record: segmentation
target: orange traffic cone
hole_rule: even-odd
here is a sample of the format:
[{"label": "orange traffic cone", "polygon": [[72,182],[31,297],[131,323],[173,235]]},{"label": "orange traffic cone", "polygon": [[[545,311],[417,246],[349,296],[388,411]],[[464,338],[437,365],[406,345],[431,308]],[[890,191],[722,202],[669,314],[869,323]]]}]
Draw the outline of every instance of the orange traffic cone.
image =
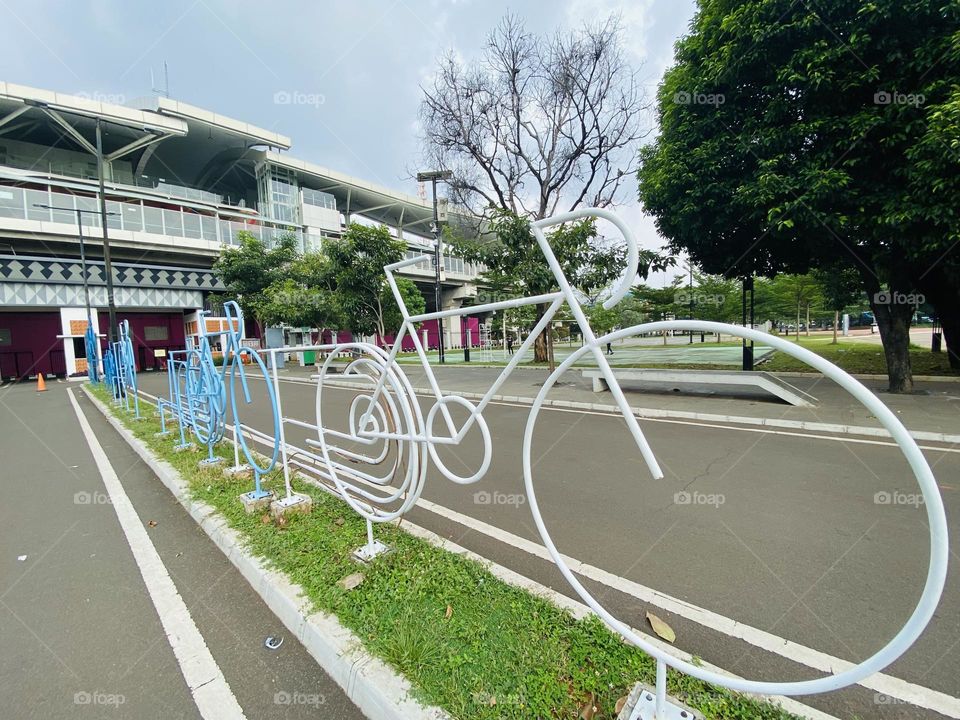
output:
[{"label": "orange traffic cone", "polygon": [[37,392],[43,392],[47,390],[45,382],[44,373],[38,373],[37,380]]}]

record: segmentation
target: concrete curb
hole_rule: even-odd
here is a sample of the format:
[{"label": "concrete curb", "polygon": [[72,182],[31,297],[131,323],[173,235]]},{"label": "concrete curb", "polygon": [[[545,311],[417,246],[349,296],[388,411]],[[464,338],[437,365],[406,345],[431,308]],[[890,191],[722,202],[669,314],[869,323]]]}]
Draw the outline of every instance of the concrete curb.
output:
[{"label": "concrete curb", "polygon": [[340,685],[351,700],[370,720],[452,720],[441,708],[423,706],[411,697],[411,684],[382,661],[362,650],[362,641],[332,615],[310,611],[310,603],[301,587],[293,583],[282,573],[270,568],[246,549],[242,539],[211,506],[191,499],[185,482],[171,465],[159,458],[127,429],[100,400],[83,387],[84,394],[164,484],[260,596],[269,608],[298,639],[326,673]]},{"label": "concrete curb", "polygon": [[[632,412],[638,417],[656,419],[677,419],[711,423],[728,423],[811,432],[890,438],[889,432],[884,427],[877,427],[756,417],[637,407],[631,407]],[[544,407],[619,414],[620,410],[616,405],[575,401],[546,399],[543,403]],[[928,431],[907,430],[916,441],[935,442],[949,444],[960,444],[960,435]],[[532,405],[533,398],[516,396],[494,395],[492,401],[525,405]],[[331,386],[362,390],[369,389],[367,384],[335,381]],[[456,392],[460,396],[472,400],[480,400],[484,395],[480,393]],[[314,385],[314,381],[306,379],[282,378],[286,382]],[[412,388],[416,394],[433,395],[432,388]]]}]

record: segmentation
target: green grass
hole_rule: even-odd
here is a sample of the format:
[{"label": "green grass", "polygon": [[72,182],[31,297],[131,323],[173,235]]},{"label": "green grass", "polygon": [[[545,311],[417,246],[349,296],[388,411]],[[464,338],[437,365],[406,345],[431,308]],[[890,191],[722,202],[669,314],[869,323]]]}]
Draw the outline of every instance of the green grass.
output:
[{"label": "green grass", "polygon": [[[799,346],[809,349],[850,373],[885,375],[887,371],[883,349],[879,343],[840,341],[834,346],[831,337],[800,337]],[[915,375],[958,375],[957,371],[950,369],[946,352],[932,353],[929,349],[911,345],[910,352],[912,370]],[[782,371],[813,372],[811,368],[798,360],[780,352],[776,352],[758,368],[774,372]],[[793,342],[793,338],[785,338]]]},{"label": "green grass", "polygon": [[[358,636],[367,650],[385,660],[409,679],[420,702],[440,706],[458,719],[539,718],[576,719],[591,695],[599,709],[596,718],[613,718],[616,700],[626,694],[636,680],[654,683],[655,667],[652,658],[624,642],[594,617],[578,620],[552,604],[497,579],[482,564],[438,548],[391,525],[380,525],[375,533],[395,551],[362,568],[350,559],[351,552],[365,542],[365,523],[342,500],[301,482],[297,490],[311,495],[314,503],[311,515],[293,515],[280,527],[265,516],[245,514],[237,498],[251,483],[225,478],[219,469],[198,469],[199,452],[173,453],[171,437],[156,438],[159,425],[150,405],[142,404],[147,419],[136,423],[122,408],[110,407],[127,427],[187,480],[193,497],[214,507],[241,536],[249,550],[301,586],[316,609],[331,613]],[[702,711],[708,720],[788,720],[796,718],[776,707],[671,671],[667,690]],[[363,571],[365,582],[349,592],[337,584],[343,577]],[[282,492],[282,475],[275,471],[265,484]],[[222,444],[217,453],[232,461],[230,447]],[[103,387],[92,390],[97,397],[111,404]],[[642,622],[640,615],[624,619],[637,626]]]},{"label": "green grass", "polygon": [[[881,345],[863,341],[855,342],[840,340],[835,346],[830,335],[815,336],[809,337],[801,336],[799,344],[834,363],[849,373],[860,374],[887,375],[886,362]],[[947,352],[933,353],[927,348],[911,345],[910,352],[913,375],[958,376],[960,372],[949,367]],[[775,351],[765,360],[756,366],[758,370],[774,372],[816,372],[806,364],[782,352]],[[739,365],[707,363],[614,362],[614,367],[629,368],[683,369],[707,369],[726,370],[739,369]],[[714,347],[737,347],[741,345],[741,341],[724,341],[720,343],[708,340],[701,344],[698,337],[693,346]],[[503,366],[506,362],[496,359],[485,363],[475,359],[470,363],[455,363],[463,366],[480,365]],[[644,351],[651,351],[682,348],[687,346],[671,344],[667,346],[659,345],[642,346]],[[397,361],[404,364],[419,364],[419,358],[414,355],[400,355]],[[523,367],[547,367],[546,363],[526,361],[519,364]],[[592,365],[592,360],[586,359],[574,365],[578,367]],[[776,336],[794,343],[794,336]],[[447,354],[458,353],[457,357],[462,358],[462,351],[449,350]],[[431,353],[431,362],[437,362],[436,353]],[[478,359],[479,355],[475,350],[471,356]],[[494,357],[501,357],[498,350]],[[558,348],[568,347],[558,344]]]}]

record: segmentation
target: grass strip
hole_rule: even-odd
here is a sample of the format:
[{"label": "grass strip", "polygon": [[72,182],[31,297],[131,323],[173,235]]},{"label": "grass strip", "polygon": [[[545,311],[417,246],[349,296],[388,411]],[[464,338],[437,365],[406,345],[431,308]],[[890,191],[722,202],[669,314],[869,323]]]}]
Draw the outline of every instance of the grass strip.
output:
[{"label": "grass strip", "polygon": [[[176,433],[161,439],[155,436],[161,426],[150,405],[141,405],[145,419],[136,422],[122,407],[115,406],[104,386],[89,386],[123,424],[158,456],[172,465],[187,482],[193,498],[213,506],[242,537],[248,550],[301,586],[316,610],[331,613],[360,639],[366,650],[384,660],[410,681],[419,702],[440,707],[460,720],[552,718],[577,720],[586,706],[596,706],[595,720],[615,718],[615,704],[639,680],[653,685],[655,674],[654,660],[607,629],[594,615],[577,620],[566,611],[496,578],[479,562],[445,551],[390,524],[379,525],[375,533],[395,551],[363,567],[349,558],[354,549],[365,543],[365,523],[343,500],[301,481],[296,489],[314,498],[311,515],[290,515],[278,524],[267,515],[247,515],[237,497],[252,488],[252,482],[225,477],[220,468],[199,469],[200,452],[173,452]],[[797,717],[770,704],[669,670],[667,691],[703,713],[708,720],[791,720]],[[265,487],[283,493],[282,472],[276,471],[265,478]],[[361,571],[364,582],[349,591],[340,586],[339,580]],[[215,453],[232,463],[232,447],[223,442]]]}]

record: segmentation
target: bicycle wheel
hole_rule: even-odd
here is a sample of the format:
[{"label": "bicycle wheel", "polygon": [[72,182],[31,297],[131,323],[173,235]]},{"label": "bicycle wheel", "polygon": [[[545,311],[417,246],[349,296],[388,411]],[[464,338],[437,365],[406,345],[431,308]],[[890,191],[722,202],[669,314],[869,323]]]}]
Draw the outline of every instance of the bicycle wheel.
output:
[{"label": "bicycle wheel", "polygon": [[[316,392],[316,423],[319,439],[308,444],[319,448],[324,463],[316,470],[322,479],[348,502],[355,511],[372,521],[383,522],[399,517],[415,503],[422,491],[427,466],[423,416],[413,389],[404,373],[381,348],[365,343],[348,343],[334,347],[321,369]],[[353,357],[341,375],[331,373],[333,362],[338,355],[349,351]],[[331,423],[324,425],[325,420],[342,420],[339,427]]]},{"label": "bicycle wheel", "polygon": [[[812,352],[772,335],[743,327],[707,321],[679,320],[642,324],[608,334],[579,349],[566,358],[549,377],[534,400],[526,425],[522,449],[522,464],[527,500],[540,535],[554,562],[579,597],[600,616],[604,623],[628,641],[664,663],[690,676],[739,691],[772,695],[803,695],[827,692],[853,684],[891,664],[906,651],[921,634],[936,610],[945,582],[948,554],[946,518],[942,501],[932,471],[915,441],[896,416],[870,391],[844,371]],[[540,410],[548,393],[561,376],[586,354],[603,348],[606,344],[633,335],[674,330],[717,332],[763,343],[804,362],[834,381],[874,415],[899,446],[921,489],[929,530],[931,554],[923,591],[911,615],[893,638],[878,651],[858,664],[854,664],[839,672],[810,680],[775,682],[733,678],[676,658],[646,640],[606,610],[573,573],[564,557],[556,547],[543,519],[534,486],[532,468],[532,441]],[[606,377],[613,390],[616,378]]]}]

